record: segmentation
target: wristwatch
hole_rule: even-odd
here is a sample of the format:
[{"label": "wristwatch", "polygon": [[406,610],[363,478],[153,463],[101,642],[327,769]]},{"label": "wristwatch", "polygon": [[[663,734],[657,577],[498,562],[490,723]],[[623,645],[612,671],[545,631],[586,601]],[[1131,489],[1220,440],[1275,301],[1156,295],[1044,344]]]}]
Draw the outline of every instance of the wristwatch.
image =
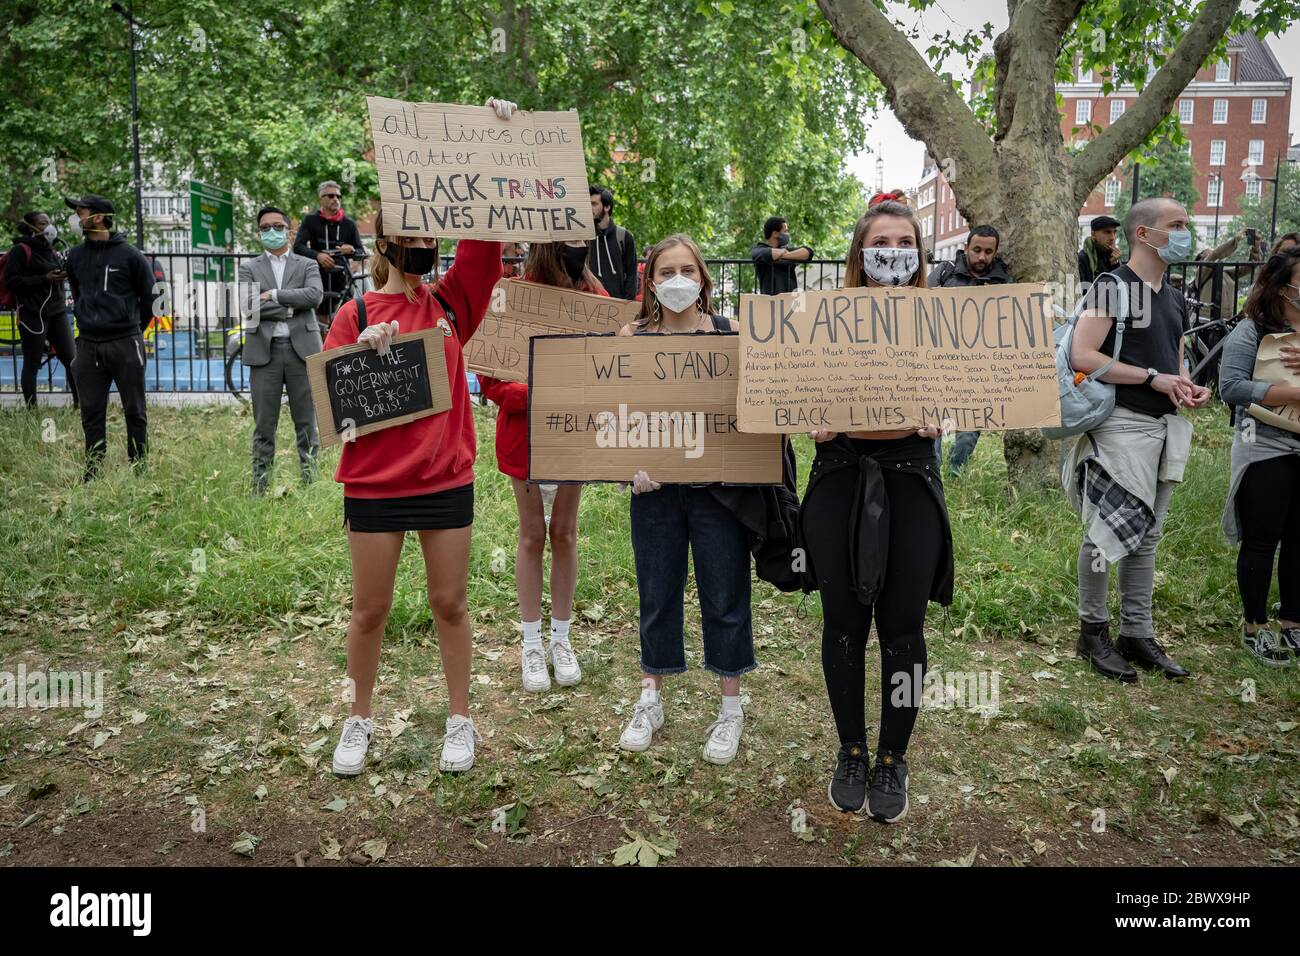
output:
[{"label": "wristwatch", "polygon": [[1144,383],[1144,386],[1150,387],[1155,378],[1159,374],[1157,370],[1153,368],[1147,368],[1147,377]]}]

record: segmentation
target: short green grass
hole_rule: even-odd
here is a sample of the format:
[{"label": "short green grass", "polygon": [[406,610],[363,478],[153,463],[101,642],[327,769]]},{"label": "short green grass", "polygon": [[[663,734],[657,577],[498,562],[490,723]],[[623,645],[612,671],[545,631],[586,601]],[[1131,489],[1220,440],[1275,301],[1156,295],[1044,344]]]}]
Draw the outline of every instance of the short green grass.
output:
[{"label": "short green grass", "polygon": [[[530,697],[519,689],[513,562],[516,523],[509,483],[494,469],[492,410],[476,410],[480,444],[469,602],[477,640],[471,705],[485,741],[473,772],[450,778],[435,770],[446,703],[416,541],[404,551],[381,669],[371,770],[356,781],[335,781],[327,769],[345,707],[339,700],[351,581],[338,486],[329,479],[338,451],[326,452],[322,481],[299,487],[287,414],[281,424],[276,494],[249,499],[250,418],[244,408],[150,409],[151,461],[143,476],[126,468],[120,410],[110,413],[110,465],[100,482],[80,485],[81,431],[73,410],[0,412],[0,668],[108,670],[105,715],[91,723],[79,710],[0,711],[0,826],[0,857],[96,860],[95,826],[110,828],[125,807],[148,811],[151,829],[139,839],[185,847],[196,806],[225,850],[243,832],[287,835],[311,850],[330,832],[388,841],[388,858],[410,862],[454,859],[467,848],[481,860],[609,861],[630,832],[677,845],[688,862],[923,862],[976,855],[979,863],[1188,861],[1295,862],[1300,851],[1299,671],[1259,668],[1238,648],[1234,555],[1219,531],[1230,435],[1221,407],[1200,412],[1188,479],[1175,496],[1158,561],[1157,630],[1196,678],[1181,685],[1146,676],[1133,688],[1102,682],[1075,660],[1074,563],[1081,528],[1060,494],[1010,495],[997,436],[984,436],[966,474],[948,486],[957,560],[956,599],[948,611],[932,605],[927,633],[932,670],[999,672],[999,707],[994,715],[931,706],[922,712],[911,748],[913,812],[901,827],[887,828],[831,813],[823,797],[836,746],[820,672],[818,601],[755,584],[755,639],[761,668],[744,681],[748,720],[740,758],[727,769],[706,765],[698,749],[716,708],[716,682],[700,669],[667,682],[668,723],[646,755],[621,755],[615,742],[638,690],[636,594],[624,493],[607,484],[584,491],[574,639],[586,677],[577,689]],[[699,665],[698,602],[688,593],[688,661]],[[874,727],[878,666],[874,644],[869,652],[868,721]],[[501,834],[491,829],[502,808],[523,801],[528,810]],[[350,801],[344,814],[323,808],[337,796]],[[803,476],[812,448],[798,440]],[[261,848],[254,861],[285,863]]]}]

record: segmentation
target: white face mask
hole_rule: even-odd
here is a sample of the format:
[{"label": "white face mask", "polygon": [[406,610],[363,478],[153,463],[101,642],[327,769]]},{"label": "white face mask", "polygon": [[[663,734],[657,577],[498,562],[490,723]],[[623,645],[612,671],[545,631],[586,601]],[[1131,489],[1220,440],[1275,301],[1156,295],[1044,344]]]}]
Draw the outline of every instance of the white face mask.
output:
[{"label": "white face mask", "polygon": [[[1300,295],[1293,297],[1289,297],[1284,295],[1283,299],[1296,309],[1300,309]],[[1300,293],[1300,286],[1290,283],[1286,283],[1287,287],[1295,289]]]},{"label": "white face mask", "polygon": [[75,213],[68,217],[68,221],[70,234],[76,237],[80,237],[83,232],[80,219]]},{"label": "white face mask", "polygon": [[679,274],[667,280],[656,284],[654,292],[659,302],[667,309],[672,312],[678,313],[685,310],[698,300],[702,286],[701,283]]},{"label": "white face mask", "polygon": [[862,250],[863,266],[864,270],[869,277],[884,286],[900,286],[908,283],[919,269],[919,255],[917,249],[905,247],[869,247]]}]

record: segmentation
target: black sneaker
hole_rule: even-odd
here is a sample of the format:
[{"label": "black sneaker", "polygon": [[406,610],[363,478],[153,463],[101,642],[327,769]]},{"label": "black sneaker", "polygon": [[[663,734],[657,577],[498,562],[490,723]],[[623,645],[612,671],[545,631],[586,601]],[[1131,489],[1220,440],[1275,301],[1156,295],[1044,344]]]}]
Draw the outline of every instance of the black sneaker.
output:
[{"label": "black sneaker", "polygon": [[[1243,624],[1241,644],[1247,650],[1262,664],[1273,667],[1283,667],[1291,665],[1294,660],[1293,653],[1288,648],[1287,631],[1283,631],[1282,644],[1280,644],[1278,635],[1268,628],[1262,626],[1252,633],[1248,632]],[[1298,629],[1288,629],[1294,632]]]},{"label": "black sneaker", "polygon": [[1294,659],[1300,659],[1300,627],[1290,627],[1280,629],[1280,639],[1281,647],[1290,652]]},{"label": "black sneaker", "polygon": [[871,817],[878,822],[891,824],[900,821],[908,811],[907,781],[907,763],[903,756],[884,749],[878,750],[868,802],[868,809]]},{"label": "black sneaker", "polygon": [[866,803],[870,760],[869,754],[863,743],[844,744],[840,749],[834,774],[828,786],[828,798],[833,808],[848,813],[861,813]]}]

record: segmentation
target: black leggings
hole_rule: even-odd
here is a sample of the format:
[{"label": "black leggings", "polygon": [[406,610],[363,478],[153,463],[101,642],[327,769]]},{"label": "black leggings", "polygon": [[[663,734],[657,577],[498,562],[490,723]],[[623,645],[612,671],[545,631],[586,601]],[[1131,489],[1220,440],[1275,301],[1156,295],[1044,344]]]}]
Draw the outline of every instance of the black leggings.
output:
[{"label": "black leggings", "polygon": [[66,314],[62,312],[54,315],[36,315],[27,309],[21,309],[19,328],[23,359],[20,378],[22,394],[28,406],[35,406],[36,402],[38,373],[45,354],[46,340],[50,342],[57,357],[65,368],[67,381],[74,405],[79,402],[72,367],[75,354],[75,347],[71,324]]},{"label": "black leggings", "polygon": [[1267,604],[1272,579],[1274,559],[1280,542],[1281,553],[1277,568],[1281,602],[1280,619],[1300,623],[1300,455],[1289,454],[1248,465],[1235,498],[1241,533],[1241,543],[1237,564],[1237,578],[1247,623],[1263,625],[1269,621]]},{"label": "black leggings", "polygon": [[874,606],[859,602],[849,576],[849,512],[859,477],[857,467],[843,468],[820,479],[804,503],[803,523],[806,545],[819,585],[823,613],[822,664],[828,694],[841,744],[865,743],[865,655],[873,614],[881,650],[881,698],[879,747],[901,754],[905,753],[919,710],[927,658],[923,630],[925,616],[944,543],[942,515],[922,476],[894,471],[885,466],[885,481],[890,511],[889,551],[882,591]]}]

